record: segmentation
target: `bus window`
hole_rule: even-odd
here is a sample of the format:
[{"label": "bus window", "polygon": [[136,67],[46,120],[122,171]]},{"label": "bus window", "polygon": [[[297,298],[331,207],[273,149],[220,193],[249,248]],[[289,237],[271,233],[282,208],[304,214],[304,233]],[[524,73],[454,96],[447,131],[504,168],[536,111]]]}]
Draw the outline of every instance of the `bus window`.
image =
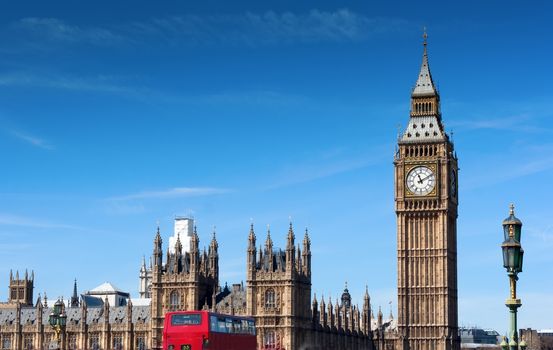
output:
[{"label": "bus window", "polygon": [[216,326],[213,330],[213,331],[221,333],[228,333],[228,331],[226,327],[225,318],[213,316],[216,318]]},{"label": "bus window", "polygon": [[211,315],[210,318],[210,330],[216,332],[218,332],[218,328],[217,317],[213,315]]},{"label": "bus window", "polygon": [[226,328],[228,333],[234,333],[233,327],[232,318],[226,318],[225,322],[226,324]]},{"label": "bus window", "polygon": [[171,316],[171,325],[174,326],[199,325],[201,324],[201,315],[199,314],[175,314]]},{"label": "bus window", "polygon": [[234,319],[232,320],[233,326],[233,333],[239,334],[242,333],[241,321],[238,319]]}]

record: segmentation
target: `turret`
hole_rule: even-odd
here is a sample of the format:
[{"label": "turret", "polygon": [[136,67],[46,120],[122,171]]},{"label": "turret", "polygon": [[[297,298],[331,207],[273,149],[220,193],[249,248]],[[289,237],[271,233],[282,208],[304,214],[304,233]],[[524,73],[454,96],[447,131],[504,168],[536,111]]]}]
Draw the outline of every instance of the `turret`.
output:
[{"label": "turret", "polygon": [[173,272],[176,273],[180,273],[182,269],[182,263],[181,265],[182,259],[182,249],[183,247],[180,238],[180,234],[177,235],[177,240],[175,244],[175,252],[174,254],[172,264],[173,262]]},{"label": "turret", "polygon": [[218,243],[216,237],[216,232],[214,228],[212,239],[210,243],[209,250],[208,258],[209,260],[209,269],[208,274],[210,275],[217,280],[218,278]]},{"label": "turret", "polygon": [[287,235],[286,258],[286,270],[289,274],[294,272],[296,266],[295,261],[295,237],[293,229],[292,222],[290,222],[289,227],[288,235]]},{"label": "turret", "polygon": [[154,267],[153,271],[156,271],[160,273],[162,269],[162,240],[161,238],[159,226],[158,226],[154,241],[153,258],[153,267]]},{"label": "turret", "polygon": [[336,302],[334,306],[335,308],[336,327],[338,329],[342,328],[342,320],[341,316],[339,303],[337,299]]},{"label": "turret", "polygon": [[328,306],[328,321],[330,325],[331,328],[336,327],[336,323],[335,320],[333,307],[331,299],[331,297],[329,297]]},{"label": "turret", "polygon": [[75,279],[74,281],[73,292],[72,296],[70,300],[70,307],[78,307],[79,305],[79,299],[77,291],[77,280]]},{"label": "turret", "polygon": [[200,258],[199,254],[199,239],[196,226],[194,228],[193,234],[190,241],[191,242],[190,253],[190,273],[193,274],[197,274],[199,271],[199,262]]},{"label": "turret", "polygon": [[250,230],[248,240],[248,255],[247,259],[248,271],[252,271],[251,272],[255,271],[256,265],[256,237],[255,235],[253,223],[251,223],[250,228]]},{"label": "turret", "polygon": [[273,256],[273,243],[270,234],[270,228],[268,225],[267,236],[265,246],[265,259],[268,260],[267,269],[268,267],[269,271],[274,271]]},{"label": "turret", "polygon": [[[83,333],[86,331],[87,327],[87,321],[86,323],[87,317],[87,313],[88,311],[87,306],[85,301],[83,299],[83,301],[81,304],[81,320],[82,320],[80,324],[81,326],[81,333]],[[45,303],[45,307],[47,307],[46,305]]]},{"label": "turret", "polygon": [[104,324],[109,324],[109,319],[110,305],[107,296],[104,299],[103,312]]},{"label": "turret", "polygon": [[304,273],[308,276],[312,275],[311,274],[311,253],[310,246],[311,244],[308,232],[308,230],[306,227],[303,243],[303,251],[302,255],[303,259],[302,266],[303,264]]},{"label": "turret", "polygon": [[318,304],[316,296],[316,294],[315,293],[313,298],[312,305],[312,320],[313,324],[317,324],[319,321],[318,308]]},{"label": "turret", "polygon": [[133,305],[131,300],[130,297],[127,301],[126,311],[127,319],[127,327],[130,329],[132,326],[132,317]]},{"label": "turret", "polygon": [[370,303],[370,297],[368,291],[368,286],[366,286],[365,294],[364,296],[363,311],[362,315],[363,331],[366,335],[367,334],[371,331],[371,325],[370,320],[371,316]]},{"label": "turret", "polygon": [[328,321],[327,316],[325,305],[324,296],[321,297],[320,306],[320,321],[321,326],[325,327],[328,325]]},{"label": "turret", "polygon": [[38,299],[36,305],[36,311],[37,329],[40,331],[42,327],[43,317],[43,306],[40,295],[39,293]]}]

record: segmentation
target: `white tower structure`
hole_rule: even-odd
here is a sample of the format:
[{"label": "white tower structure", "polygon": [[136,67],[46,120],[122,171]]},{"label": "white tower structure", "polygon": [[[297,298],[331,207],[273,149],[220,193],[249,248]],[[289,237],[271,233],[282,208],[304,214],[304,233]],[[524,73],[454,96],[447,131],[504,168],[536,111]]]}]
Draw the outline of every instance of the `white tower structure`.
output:
[{"label": "white tower structure", "polygon": [[187,217],[176,217],[174,225],[174,235],[169,238],[169,253],[174,254],[175,252],[175,248],[178,236],[180,238],[183,252],[190,252],[190,239],[193,235],[194,223],[194,219]]}]

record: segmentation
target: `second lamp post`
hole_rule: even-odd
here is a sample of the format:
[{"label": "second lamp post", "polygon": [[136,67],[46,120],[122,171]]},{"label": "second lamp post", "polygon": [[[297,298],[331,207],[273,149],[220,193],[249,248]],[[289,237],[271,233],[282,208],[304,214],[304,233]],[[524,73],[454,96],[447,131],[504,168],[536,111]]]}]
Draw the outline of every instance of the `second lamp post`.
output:
[{"label": "second lamp post", "polygon": [[501,246],[503,253],[503,264],[507,271],[510,282],[510,297],[505,301],[506,305],[509,309],[510,315],[510,327],[509,336],[510,340],[504,338],[500,346],[505,350],[516,350],[520,347],[521,350],[526,350],[526,344],[523,339],[519,344],[517,325],[517,310],[522,304],[520,299],[517,299],[516,292],[516,285],[518,278],[518,273],[522,272],[523,258],[524,252],[521,245],[521,231],[522,223],[514,214],[514,205],[511,204],[509,217],[503,221],[504,240]]}]

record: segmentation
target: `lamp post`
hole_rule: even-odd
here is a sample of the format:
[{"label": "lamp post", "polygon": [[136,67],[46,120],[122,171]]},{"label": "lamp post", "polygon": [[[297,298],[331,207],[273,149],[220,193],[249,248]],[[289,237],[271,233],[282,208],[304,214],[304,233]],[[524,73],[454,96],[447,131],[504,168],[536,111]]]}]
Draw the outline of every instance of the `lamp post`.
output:
[{"label": "lamp post", "polygon": [[65,330],[67,317],[64,306],[63,302],[59,298],[54,305],[52,312],[49,314],[49,318],[48,322],[53,329],[56,335],[56,340],[50,343],[49,349],[61,349],[62,347],[60,334]]},{"label": "lamp post", "polygon": [[509,336],[510,340],[504,337],[500,345],[505,350],[518,350],[519,346],[521,350],[526,350],[526,344],[524,340],[519,343],[517,328],[517,310],[522,304],[520,299],[517,299],[516,292],[516,285],[518,278],[518,273],[522,272],[523,258],[524,252],[521,245],[521,231],[522,223],[514,214],[514,205],[511,203],[509,216],[503,222],[504,241],[501,246],[503,254],[503,264],[507,271],[510,283],[510,297],[505,301],[510,313],[510,325]]}]

